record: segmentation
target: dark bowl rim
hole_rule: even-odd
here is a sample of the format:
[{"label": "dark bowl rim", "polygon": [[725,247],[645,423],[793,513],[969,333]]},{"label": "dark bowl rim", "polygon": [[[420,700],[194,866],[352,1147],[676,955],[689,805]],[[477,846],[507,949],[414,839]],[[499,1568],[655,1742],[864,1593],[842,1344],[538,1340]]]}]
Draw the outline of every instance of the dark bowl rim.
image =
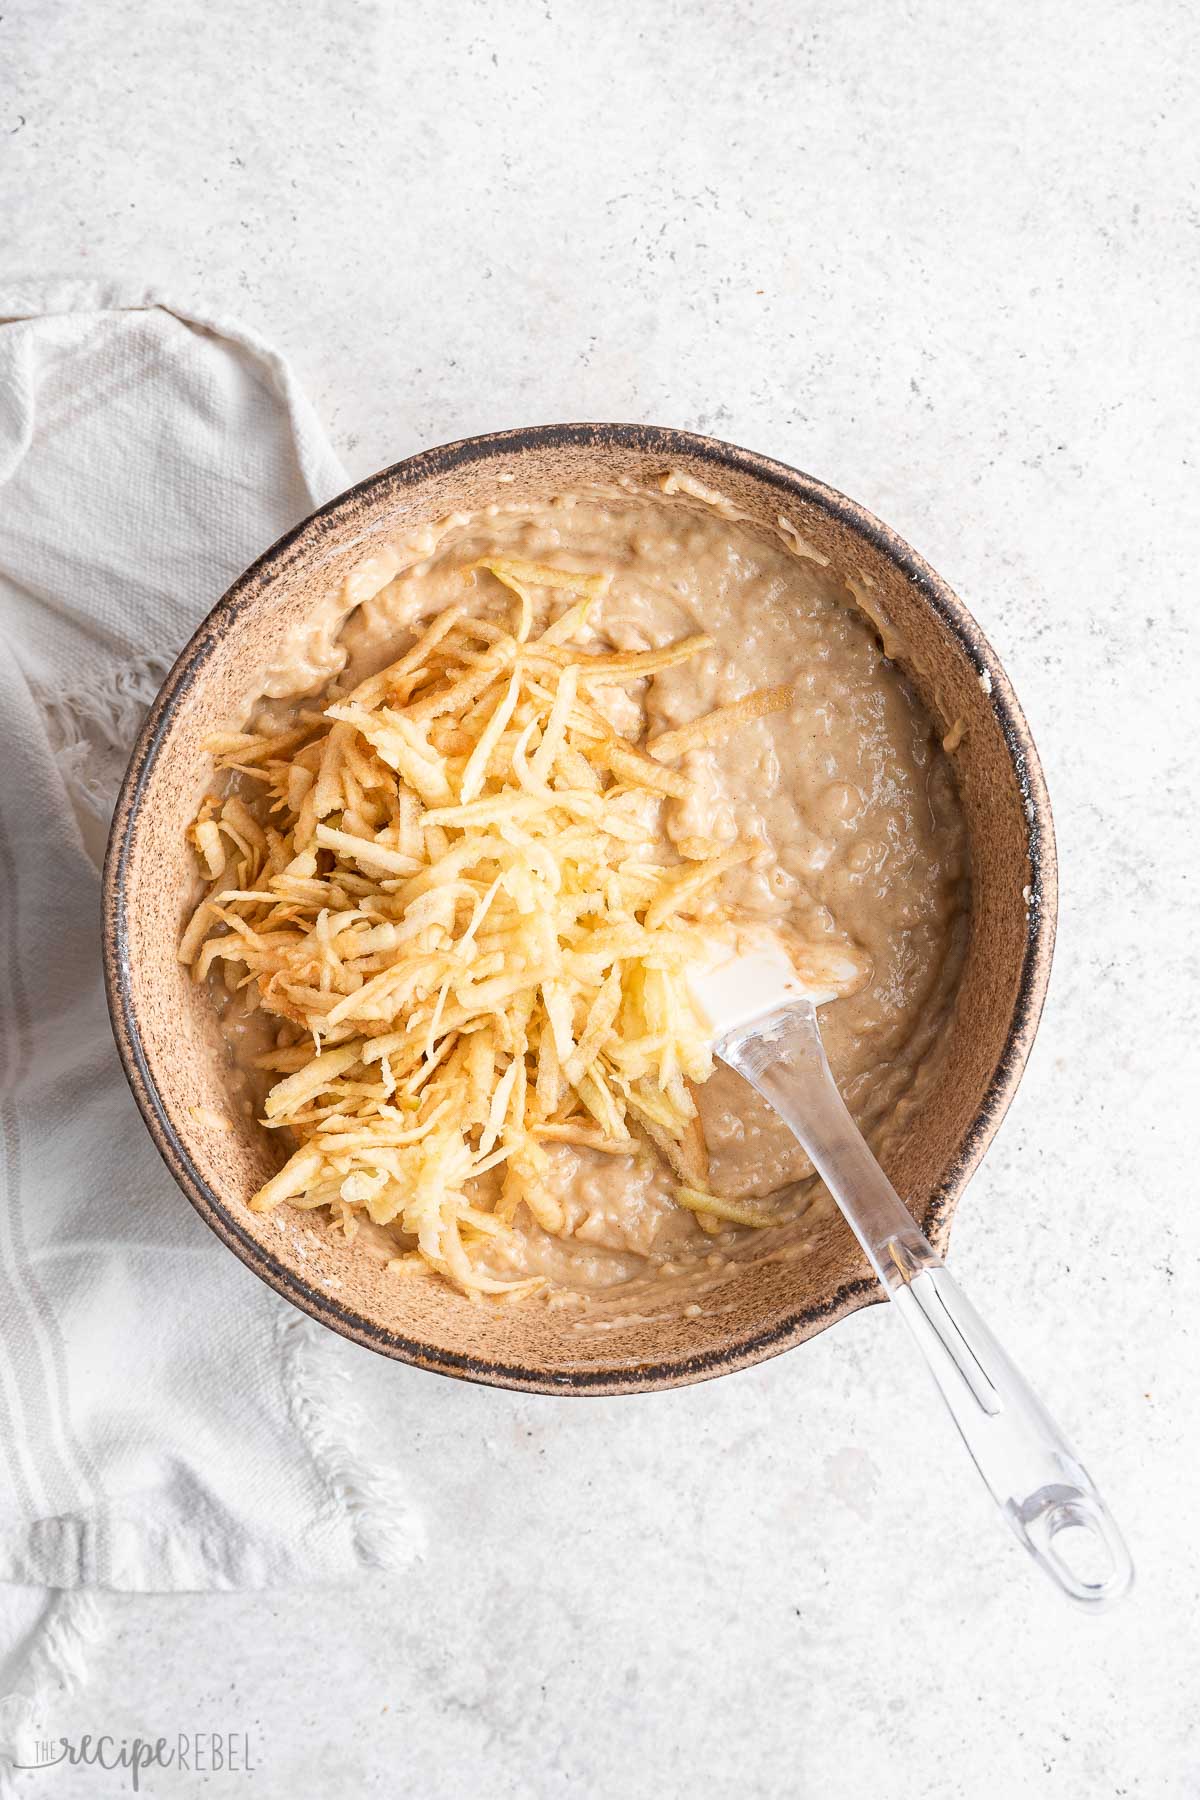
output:
[{"label": "dark bowl rim", "polygon": [[739,446],[677,428],[597,422],[552,424],[486,433],[421,451],[360,481],[316,509],[257,558],[216,603],[175,660],[141,728],[121,787],[108,840],[103,876],[103,952],[106,998],[121,1064],[149,1133],[180,1188],[217,1236],[273,1290],[339,1334],[397,1360],[444,1375],[529,1392],[609,1395],[660,1390],[734,1372],[788,1350],[837,1320],[885,1297],[873,1278],[855,1278],[818,1305],[807,1307],[714,1352],[655,1363],[553,1370],[496,1362],[434,1347],[389,1331],[306,1283],[265,1249],[199,1174],[151,1075],[130,993],[126,906],[129,860],[144,791],[179,706],[237,613],[302,552],[316,552],[346,512],[469,463],[499,462],[530,449],[622,447],[666,460],[682,454],[720,469],[733,468],[826,512],[898,566],[978,669],[1007,747],[1025,807],[1030,867],[1026,940],[1020,983],[1005,1044],[980,1108],[926,1209],[923,1228],[944,1250],[954,1208],[1011,1103],[1036,1033],[1049,979],[1057,913],[1057,861],[1050,803],[1036,747],[1008,677],[979,625],[947,583],[900,537],[859,503],[798,469]]}]

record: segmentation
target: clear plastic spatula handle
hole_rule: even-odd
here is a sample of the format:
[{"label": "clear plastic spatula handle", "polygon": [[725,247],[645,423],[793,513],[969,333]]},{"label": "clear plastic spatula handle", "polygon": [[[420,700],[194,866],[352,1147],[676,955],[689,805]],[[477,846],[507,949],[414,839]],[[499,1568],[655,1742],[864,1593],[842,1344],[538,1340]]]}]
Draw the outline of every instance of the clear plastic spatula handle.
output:
[{"label": "clear plastic spatula handle", "polygon": [[801,999],[740,1025],[716,1041],[715,1053],[749,1081],[789,1126],[809,1156],[864,1249],[880,1281],[919,1344],[967,1448],[1008,1523],[1032,1556],[1069,1598],[1092,1609],[1120,1599],[1133,1581],[1133,1565],[1124,1541],[1091,1478],[1054,1422],[919,1230],[853,1122],[827,1064],[814,1005]]}]

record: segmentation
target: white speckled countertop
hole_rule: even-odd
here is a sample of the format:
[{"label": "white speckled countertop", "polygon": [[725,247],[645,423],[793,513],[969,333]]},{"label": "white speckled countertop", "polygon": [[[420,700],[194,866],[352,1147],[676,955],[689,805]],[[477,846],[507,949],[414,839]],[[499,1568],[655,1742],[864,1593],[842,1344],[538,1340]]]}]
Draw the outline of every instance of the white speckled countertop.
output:
[{"label": "white speckled countertop", "polygon": [[[1168,0],[1025,6],[788,0],[464,0],[452,7],[402,1],[10,0],[0,21],[0,206],[6,274],[121,276],[235,313],[289,351],[354,475],[477,429],[558,419],[625,418],[697,427],[793,461],[862,500],[899,529],[959,589],[1008,665],[1042,750],[1057,816],[1063,883],[1059,953],[1045,1022],[1020,1095],[961,1210],[951,1259],[1100,1476],[1136,1552],[1141,1583],[1119,1614],[1080,1618],[1046,1589],[995,1520],[894,1320],[876,1308],[759,1370],[661,1397],[571,1403],[462,1388],[356,1352],[363,1394],[424,1506],[432,1550],[406,1578],[305,1596],[103,1600],[111,1641],[61,1730],[248,1730],[255,1775],[166,1778],[150,1792],[409,1797],[884,1796],[889,1800],[1200,1795],[1196,1392],[1200,1376],[1195,1198],[1197,944],[1197,224],[1194,10]],[[25,1776],[23,1793],[87,1800],[111,1790],[92,1773]]]}]

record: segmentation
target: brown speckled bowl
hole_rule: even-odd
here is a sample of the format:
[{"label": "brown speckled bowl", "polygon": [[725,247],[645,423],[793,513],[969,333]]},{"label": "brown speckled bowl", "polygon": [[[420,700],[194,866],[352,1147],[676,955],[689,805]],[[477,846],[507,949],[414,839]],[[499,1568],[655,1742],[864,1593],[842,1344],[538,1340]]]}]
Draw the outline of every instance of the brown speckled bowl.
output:
[{"label": "brown speckled bowl", "polygon": [[771,527],[782,512],[835,570],[874,582],[874,594],[912,652],[911,679],[935,720],[966,723],[955,765],[970,836],[973,884],[972,935],[954,1015],[937,1048],[939,1079],[891,1162],[890,1175],[937,1246],[945,1249],[954,1207],[1010,1102],[1032,1043],[1048,979],[1056,910],[1056,870],[1050,810],[1037,754],[1014,694],[992,650],[959,599],[913,551],[863,508],[806,475],[748,451],[682,431],[623,425],[563,425],[499,433],[427,451],[370,478],[317,512],[268,551],[231,588],[180,655],[137,742],[113,822],[103,887],[106,981],[114,1031],[127,1076],[152,1137],[184,1193],[222,1240],[276,1291],[344,1335],[394,1358],[487,1383],[544,1392],[619,1393],[673,1386],[733,1371],[792,1347],[881,1295],[849,1231],[835,1215],[818,1224],[805,1257],[747,1263],[700,1318],[631,1319],[604,1333],[581,1331],[571,1309],[480,1307],[432,1280],[401,1279],[324,1229],[318,1216],[288,1210],[285,1229],[245,1205],[280,1156],[253,1122],[232,1134],[193,1120],[191,1106],[223,1107],[221,1048],[211,1007],[174,955],[196,880],[185,832],[211,774],[200,740],[235,717],[254,675],[310,607],[388,536],[452,512],[628,477],[644,483],[673,468],[723,492]]}]

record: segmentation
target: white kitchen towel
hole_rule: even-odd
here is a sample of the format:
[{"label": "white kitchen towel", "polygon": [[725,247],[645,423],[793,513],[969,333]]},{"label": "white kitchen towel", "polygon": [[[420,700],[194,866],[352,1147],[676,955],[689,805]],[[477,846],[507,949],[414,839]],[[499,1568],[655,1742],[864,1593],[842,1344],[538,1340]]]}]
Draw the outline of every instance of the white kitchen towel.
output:
[{"label": "white kitchen towel", "polygon": [[0,1580],[41,1589],[167,1590],[252,1587],[343,1579],[367,1565],[400,1565],[414,1553],[419,1529],[397,1475],[371,1468],[349,1391],[359,1351],[286,1305],[229,1255],[178,1193],[146,1134],[120,1072],[106,1014],[101,977],[98,847],[140,716],[176,653],[232,578],[283,532],[347,482],[285,361],[240,328],[144,297],[122,297],[71,283],[50,291],[0,294],[0,1126]]}]

